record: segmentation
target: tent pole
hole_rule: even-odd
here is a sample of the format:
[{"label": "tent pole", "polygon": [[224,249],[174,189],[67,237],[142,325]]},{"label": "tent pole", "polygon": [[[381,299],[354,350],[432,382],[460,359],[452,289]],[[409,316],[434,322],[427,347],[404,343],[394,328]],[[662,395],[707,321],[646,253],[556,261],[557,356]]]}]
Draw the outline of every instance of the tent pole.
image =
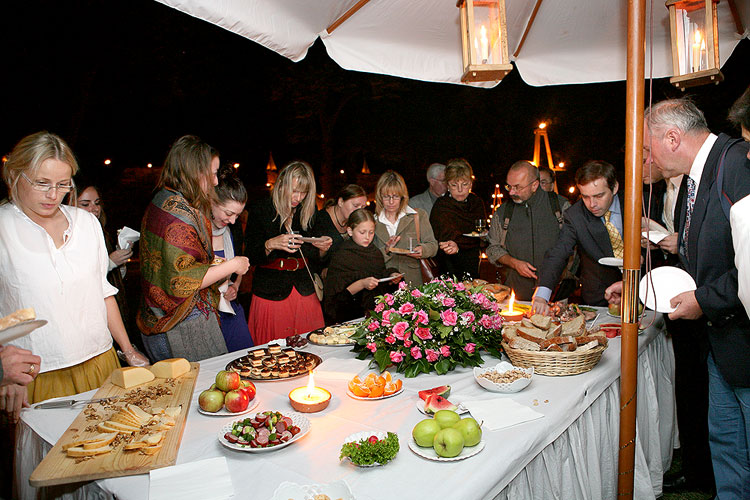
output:
[{"label": "tent pole", "polygon": [[641,228],[643,139],[645,32],[646,0],[628,0],[627,68],[625,178],[624,237],[624,269],[623,273],[621,365],[620,416],[618,468],[618,498],[633,499],[636,434],[637,369],[638,365],[638,286],[640,279],[640,246]]},{"label": "tent pole", "polygon": [[371,0],[360,0],[340,17],[329,26],[326,31],[330,34],[359,10]]},{"label": "tent pole", "polygon": [[519,54],[525,42],[527,36],[534,22],[535,18],[543,0],[537,0],[533,9],[529,20],[527,24],[521,39],[514,53],[513,52],[513,57],[518,57]]}]

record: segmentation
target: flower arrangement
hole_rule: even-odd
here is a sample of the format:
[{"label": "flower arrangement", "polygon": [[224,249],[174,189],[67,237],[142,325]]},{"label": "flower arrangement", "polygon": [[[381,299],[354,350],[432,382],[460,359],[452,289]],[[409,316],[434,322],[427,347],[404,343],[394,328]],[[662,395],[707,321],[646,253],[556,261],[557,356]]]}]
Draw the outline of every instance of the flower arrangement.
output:
[{"label": "flower arrangement", "polygon": [[429,373],[433,370],[439,374],[444,374],[460,365],[467,367],[478,366],[483,363],[478,351],[482,347],[495,357],[500,358],[502,318],[498,313],[499,306],[497,302],[480,291],[480,287],[468,288],[462,282],[447,278],[437,278],[419,288],[413,288],[402,282],[396,292],[377,297],[375,309],[350,338],[356,341],[353,351],[358,352],[358,359],[364,359],[371,354],[382,372],[392,364],[407,377],[414,377],[421,373]]}]

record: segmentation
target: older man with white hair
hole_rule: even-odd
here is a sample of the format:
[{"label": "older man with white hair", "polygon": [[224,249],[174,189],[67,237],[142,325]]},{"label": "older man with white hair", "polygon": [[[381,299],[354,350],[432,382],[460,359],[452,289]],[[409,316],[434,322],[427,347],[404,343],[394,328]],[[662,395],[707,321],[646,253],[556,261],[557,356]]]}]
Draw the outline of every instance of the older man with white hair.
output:
[{"label": "older man with white hair", "polygon": [[440,163],[432,163],[427,170],[426,175],[429,185],[427,190],[409,199],[409,206],[415,210],[419,208],[423,209],[429,216],[436,200],[444,195],[447,190],[447,186],[445,182],[445,165]]}]

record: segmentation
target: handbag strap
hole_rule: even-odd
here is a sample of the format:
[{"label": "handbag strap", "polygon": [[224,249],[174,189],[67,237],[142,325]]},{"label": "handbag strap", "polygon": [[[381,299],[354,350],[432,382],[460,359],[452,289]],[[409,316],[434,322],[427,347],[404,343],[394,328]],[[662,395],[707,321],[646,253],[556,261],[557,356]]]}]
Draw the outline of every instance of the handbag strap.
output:
[{"label": "handbag strap", "polygon": [[305,267],[312,282],[315,287],[316,283],[310,270],[306,259],[302,250],[302,248],[300,248],[299,252],[305,265]]},{"label": "handbag strap", "polygon": [[420,230],[420,221],[419,214],[415,211],[414,217],[415,223],[416,237],[418,242],[421,243]]}]

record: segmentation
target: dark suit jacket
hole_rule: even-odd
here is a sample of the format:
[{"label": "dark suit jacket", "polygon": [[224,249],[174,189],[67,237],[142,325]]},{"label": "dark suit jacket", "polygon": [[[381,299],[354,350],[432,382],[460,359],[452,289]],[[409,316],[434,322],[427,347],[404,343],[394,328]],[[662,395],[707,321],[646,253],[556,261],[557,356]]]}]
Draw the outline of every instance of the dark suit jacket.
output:
[{"label": "dark suit jacket", "polygon": [[[703,317],[695,321],[697,328],[705,328],[713,355],[719,369],[726,381],[733,386],[750,387],[750,321],[738,297],[737,271],[734,261],[734,254],[730,224],[722,209],[715,184],[718,161],[722,149],[730,139],[726,134],[720,134],[709,154],[700,180],[687,241],[687,257],[680,255],[681,266],[693,277],[697,285],[695,296],[704,313]],[[750,161],[747,157],[748,143],[739,143],[730,148],[724,162],[723,190],[733,203],[750,194]],[[686,197],[687,175],[682,183],[678,200],[679,216],[676,220],[677,231],[681,241],[686,215]]]},{"label": "dark suit jacket", "polygon": [[[555,245],[548,250],[538,273],[538,284],[554,290],[567,264],[569,258],[577,245],[581,256],[581,265],[582,299],[585,304],[600,306],[606,306],[607,302],[604,298],[604,292],[609,285],[622,279],[621,271],[617,267],[605,266],[598,263],[599,258],[614,256],[608,233],[601,219],[591,214],[581,199],[563,213],[564,223]],[[621,208],[624,207],[623,195],[619,194]]]}]

